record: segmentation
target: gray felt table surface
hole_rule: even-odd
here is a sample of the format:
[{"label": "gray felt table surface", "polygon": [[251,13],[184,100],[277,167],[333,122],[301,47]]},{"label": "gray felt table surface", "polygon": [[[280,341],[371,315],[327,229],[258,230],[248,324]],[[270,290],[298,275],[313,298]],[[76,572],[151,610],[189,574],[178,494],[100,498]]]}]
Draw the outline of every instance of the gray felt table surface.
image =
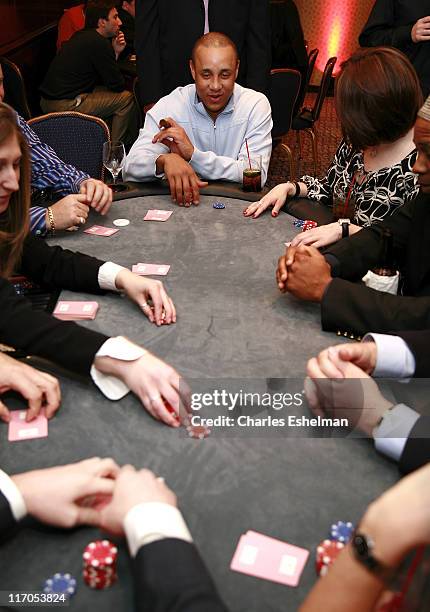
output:
[{"label": "gray felt table surface", "polygon": [[[330,524],[337,520],[357,521],[369,502],[398,479],[397,468],[376,453],[367,440],[331,438],[277,437],[266,435],[212,436],[205,440],[191,440],[151,419],[133,395],[114,403],[104,398],[91,384],[62,378],[63,403],[59,414],[49,425],[49,438],[12,444],[7,442],[7,427],[0,427],[0,459],[2,469],[10,473],[69,462],[96,455],[111,456],[121,464],[128,463],[153,469],[174,489],[196,543],[225,600],[233,612],[296,611],[315,580],[315,546],[326,537]],[[82,324],[112,335],[124,334],[144,345],[179,370],[192,383],[193,379],[243,379],[250,384],[270,378],[302,379],[307,359],[338,339],[321,331],[318,305],[305,304],[278,292],[274,278],[277,259],[284,250],[284,243],[297,233],[288,214],[273,219],[267,214],[255,221],[243,218],[244,201],[222,198],[227,207],[223,211],[211,208],[216,197],[203,197],[200,207],[187,209],[174,206],[167,195],[116,201],[105,219],[92,215],[90,222],[110,226],[115,218],[130,218],[131,224],[107,239],[77,232],[51,241],[128,267],[137,262],[171,264],[171,270],[163,281],[178,310],[177,325],[158,328],[150,324],[129,301],[112,293],[96,298],[101,306],[96,320]],[[133,611],[133,601],[126,545],[120,544],[119,583],[105,592],[90,591],[80,579],[81,554],[86,543],[100,534],[89,527],[66,533],[30,523],[2,547],[0,558],[0,590],[38,590],[44,579],[56,571],[69,571],[79,577],[79,589],[71,604],[71,610]],[[240,536],[250,528],[311,550],[299,587],[293,589],[233,572],[228,568]],[[174,210],[169,222],[142,222],[149,208]],[[62,299],[76,298],[76,294],[63,292]],[[310,415],[303,405],[298,414]],[[80,293],[80,299],[92,298]]]}]

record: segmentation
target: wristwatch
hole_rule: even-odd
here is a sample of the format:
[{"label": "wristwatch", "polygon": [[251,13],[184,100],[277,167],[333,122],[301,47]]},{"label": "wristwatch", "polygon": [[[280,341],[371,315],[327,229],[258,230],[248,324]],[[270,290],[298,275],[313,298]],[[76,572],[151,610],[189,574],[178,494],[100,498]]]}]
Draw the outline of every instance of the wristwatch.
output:
[{"label": "wristwatch", "polygon": [[344,219],[339,219],[338,222],[342,229],[342,238],[349,237],[349,226],[351,222],[352,221],[348,218],[342,218]]},{"label": "wristwatch", "polygon": [[386,567],[373,556],[373,552],[375,544],[372,538],[361,532],[355,531],[352,538],[351,543],[354,558],[358,561],[370,572],[385,582],[390,582],[397,571],[397,568]]}]

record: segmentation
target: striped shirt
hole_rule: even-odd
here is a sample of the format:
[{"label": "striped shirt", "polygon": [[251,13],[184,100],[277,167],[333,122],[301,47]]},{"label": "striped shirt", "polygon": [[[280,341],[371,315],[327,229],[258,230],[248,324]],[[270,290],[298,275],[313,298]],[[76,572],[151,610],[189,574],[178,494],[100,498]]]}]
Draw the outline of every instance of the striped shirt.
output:
[{"label": "striped shirt", "polygon": [[[81,183],[90,177],[89,175],[62,161],[50,146],[42,142],[36,134],[21,116],[17,114],[17,122],[30,148],[31,162],[31,183],[32,193],[39,191],[47,190],[60,199],[69,194],[79,192]],[[30,208],[30,232],[39,236],[45,236],[47,232],[46,221],[46,207],[34,206]]]}]

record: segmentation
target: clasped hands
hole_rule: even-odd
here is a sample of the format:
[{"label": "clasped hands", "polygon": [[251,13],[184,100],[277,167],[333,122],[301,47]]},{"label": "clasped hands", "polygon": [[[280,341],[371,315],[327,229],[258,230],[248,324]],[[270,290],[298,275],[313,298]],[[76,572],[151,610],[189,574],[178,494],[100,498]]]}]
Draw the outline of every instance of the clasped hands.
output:
[{"label": "clasped hands", "polygon": [[181,206],[184,205],[188,207],[192,204],[198,205],[200,201],[200,189],[208,185],[206,181],[201,181],[189,163],[194,152],[194,146],[190,140],[185,130],[171,118],[169,117],[164,121],[171,125],[169,127],[161,129],[152,139],[153,144],[160,143],[166,146],[170,149],[170,153],[160,155],[157,160],[157,173],[163,172],[168,181],[172,199]]},{"label": "clasped hands", "polygon": [[288,292],[301,299],[314,302],[321,302],[325,292],[332,279],[330,266],[327,262],[324,257],[316,248],[303,245],[297,247],[289,246],[284,255],[279,258],[276,273],[276,279],[279,290],[283,293]]},{"label": "clasped hands", "polygon": [[94,457],[73,464],[32,471],[12,476],[12,480],[23,497],[28,513],[41,522],[61,528],[73,528],[80,525],[90,525],[99,527],[110,534],[120,536],[124,534],[124,520],[129,510],[140,504],[151,502],[165,503],[177,507],[176,495],[169,489],[162,478],[158,478],[150,471],[145,469],[137,470],[132,465],[125,465],[121,469],[113,459]]}]

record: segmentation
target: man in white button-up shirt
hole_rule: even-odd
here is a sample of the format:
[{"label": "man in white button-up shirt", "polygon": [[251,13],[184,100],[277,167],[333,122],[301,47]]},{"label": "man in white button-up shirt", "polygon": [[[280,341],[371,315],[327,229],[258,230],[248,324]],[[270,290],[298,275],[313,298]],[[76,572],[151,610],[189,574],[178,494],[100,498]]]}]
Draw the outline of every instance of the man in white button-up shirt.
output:
[{"label": "man in white button-up shirt", "polygon": [[[262,159],[262,186],[266,182],[272,144],[271,137],[272,122],[270,105],[264,94],[242,87],[236,83],[239,66],[237,51],[232,41],[224,35],[212,32],[197,40],[190,66],[195,84],[178,88],[160,100],[146,115],[145,124],[127,157],[124,172],[125,180],[143,181],[164,177],[168,180],[172,197],[179,204],[199,204],[199,191],[205,184],[205,180],[224,180],[241,183],[247,156],[246,141],[251,155],[260,155]],[[166,119],[172,127],[160,130],[161,119]]]}]

